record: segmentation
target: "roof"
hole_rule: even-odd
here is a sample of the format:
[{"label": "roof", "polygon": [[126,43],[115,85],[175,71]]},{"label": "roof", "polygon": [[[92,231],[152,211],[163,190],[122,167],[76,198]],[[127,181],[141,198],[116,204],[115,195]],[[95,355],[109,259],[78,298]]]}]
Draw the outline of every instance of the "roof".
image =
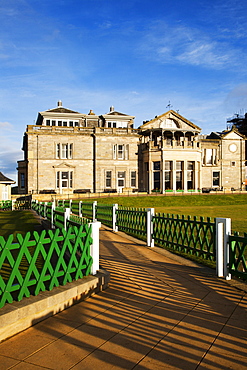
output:
[{"label": "roof", "polygon": [[4,183],[13,184],[16,182],[8,178],[4,175],[3,176],[2,172],[0,172],[0,183]]},{"label": "roof", "polygon": [[234,133],[244,139],[245,137],[245,135],[241,134],[235,126],[234,126],[229,130],[224,130],[221,132],[211,132],[211,134],[207,137],[211,138],[209,137],[215,137],[215,136],[219,138],[223,138],[227,136],[228,134],[233,133]]},{"label": "roof", "polygon": [[110,112],[106,114],[107,116],[111,115],[109,116],[114,115],[112,116],[116,115],[125,116],[129,116],[126,114],[115,111],[111,112]]},{"label": "roof", "polygon": [[[45,112],[60,113],[69,113],[80,114],[80,113],[63,107],[56,107],[58,108],[54,108],[46,111]],[[43,113],[44,113],[44,112],[40,112]]]}]

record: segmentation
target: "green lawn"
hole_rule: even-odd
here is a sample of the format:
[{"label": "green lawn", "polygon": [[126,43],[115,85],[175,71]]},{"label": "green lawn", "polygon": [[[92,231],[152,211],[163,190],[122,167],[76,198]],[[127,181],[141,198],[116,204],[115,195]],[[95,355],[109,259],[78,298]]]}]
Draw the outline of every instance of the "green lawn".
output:
[{"label": "green lawn", "polygon": [[111,204],[117,203],[127,207],[136,207],[155,208],[155,212],[176,214],[183,215],[210,217],[214,218],[217,217],[232,218],[232,230],[240,232],[242,234],[247,231],[247,194],[201,194],[199,195],[183,195],[175,196],[171,195],[138,196],[122,197],[118,196],[114,197],[97,198],[98,203]]},{"label": "green lawn", "polygon": [[6,211],[0,212],[0,236],[7,237],[11,234],[14,234],[14,236],[18,233],[24,234],[29,231],[34,231],[35,229],[39,224],[38,219],[35,217],[33,212],[28,210],[24,210],[26,211]]}]

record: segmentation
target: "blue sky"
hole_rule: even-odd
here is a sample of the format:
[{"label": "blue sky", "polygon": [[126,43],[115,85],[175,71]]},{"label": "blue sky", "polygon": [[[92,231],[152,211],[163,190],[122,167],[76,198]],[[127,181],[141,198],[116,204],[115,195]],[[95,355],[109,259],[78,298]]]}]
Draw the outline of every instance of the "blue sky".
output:
[{"label": "blue sky", "polygon": [[97,115],[107,113],[112,104],[118,111],[136,116],[136,128],[144,121],[166,112],[170,100],[173,109],[203,129],[202,133],[226,129],[226,117],[247,112],[247,2],[231,0],[187,0],[124,0],[0,0],[0,139],[0,171],[16,181],[16,161],[24,158],[21,149],[23,134],[27,124],[33,124],[37,117],[38,111],[54,108],[61,99],[64,106],[86,114],[92,108]]}]

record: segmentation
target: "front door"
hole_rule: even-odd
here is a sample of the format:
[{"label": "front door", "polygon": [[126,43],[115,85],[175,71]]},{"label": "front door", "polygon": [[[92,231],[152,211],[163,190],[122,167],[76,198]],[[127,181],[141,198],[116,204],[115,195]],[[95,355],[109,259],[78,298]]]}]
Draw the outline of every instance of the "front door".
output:
[{"label": "front door", "polygon": [[122,193],[122,191],[125,186],[125,172],[123,171],[120,172],[120,170],[117,174],[117,191],[118,193]]}]

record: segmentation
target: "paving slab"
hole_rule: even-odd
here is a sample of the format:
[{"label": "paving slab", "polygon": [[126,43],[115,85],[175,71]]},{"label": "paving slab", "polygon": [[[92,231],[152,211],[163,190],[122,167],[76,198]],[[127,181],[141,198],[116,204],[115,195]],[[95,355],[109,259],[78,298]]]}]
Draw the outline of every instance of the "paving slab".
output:
[{"label": "paving slab", "polygon": [[102,268],[107,270],[111,276],[109,288],[45,320],[5,341],[0,344],[0,370],[71,369],[108,370],[112,369],[163,370],[179,369],[184,370],[224,369],[246,370],[247,356],[246,352],[247,344],[247,308],[246,285],[228,282],[217,278],[213,270],[183,259],[157,248],[147,248],[145,244],[121,233],[114,233],[103,226],[100,231],[100,263]]}]

